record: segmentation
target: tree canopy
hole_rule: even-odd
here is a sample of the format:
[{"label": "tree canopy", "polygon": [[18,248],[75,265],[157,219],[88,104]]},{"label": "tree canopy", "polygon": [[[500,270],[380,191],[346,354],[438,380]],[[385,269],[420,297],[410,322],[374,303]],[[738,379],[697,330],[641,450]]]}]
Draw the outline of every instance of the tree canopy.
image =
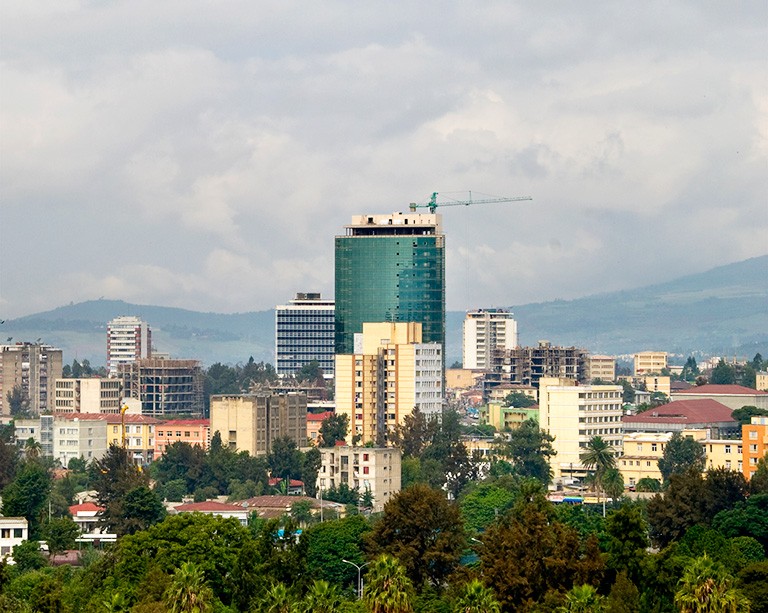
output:
[{"label": "tree canopy", "polygon": [[680,474],[691,468],[696,469],[700,472],[705,468],[706,456],[703,446],[699,442],[688,436],[682,436],[679,432],[675,432],[665,446],[662,457],[658,461],[658,466],[663,478],[666,483],[673,474]]}]

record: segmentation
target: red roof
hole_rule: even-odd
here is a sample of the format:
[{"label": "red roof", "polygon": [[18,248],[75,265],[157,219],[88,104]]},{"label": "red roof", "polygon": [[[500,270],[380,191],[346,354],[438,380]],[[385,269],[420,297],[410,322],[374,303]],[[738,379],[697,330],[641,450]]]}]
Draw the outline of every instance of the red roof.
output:
[{"label": "red roof", "polygon": [[240,512],[244,510],[241,506],[227,504],[214,501],[206,501],[202,502],[183,504],[175,507],[175,511],[180,512],[233,512],[237,511]]},{"label": "red roof", "polygon": [[737,423],[732,416],[732,409],[712,399],[692,399],[676,401],[629,416],[623,418],[623,423],[654,423],[699,424],[729,422]]},{"label": "red roof", "polygon": [[316,413],[307,413],[307,421],[314,421],[321,422],[330,417],[334,415],[334,412],[330,411],[325,411],[325,412],[314,414]]},{"label": "red roof", "polygon": [[86,502],[84,503],[70,506],[69,509],[71,515],[75,516],[79,512],[100,512],[105,509],[91,502]]},{"label": "red roof", "polygon": [[158,425],[169,426],[209,426],[211,422],[207,419],[191,419],[187,420],[172,420],[166,421]]},{"label": "red roof", "polygon": [[691,388],[683,391],[675,392],[676,395],[694,394],[699,395],[768,395],[767,391],[760,391],[739,385],[713,384],[708,384]]},{"label": "red roof", "polygon": [[[282,482],[284,478],[273,477],[268,480],[269,486],[273,487]],[[299,480],[291,479],[289,483],[289,487],[303,487],[303,482]]]}]

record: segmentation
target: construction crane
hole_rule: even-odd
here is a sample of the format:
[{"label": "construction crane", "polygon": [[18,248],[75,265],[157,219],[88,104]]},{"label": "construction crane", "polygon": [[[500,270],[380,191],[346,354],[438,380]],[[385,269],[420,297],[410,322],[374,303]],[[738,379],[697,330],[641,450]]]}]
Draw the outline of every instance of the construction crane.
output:
[{"label": "construction crane", "polygon": [[428,203],[409,203],[410,211],[415,212],[420,208],[428,208],[433,214],[438,207],[453,206],[467,206],[476,204],[497,203],[505,202],[528,201],[533,199],[528,196],[489,198],[473,200],[471,191],[470,191],[468,200],[461,201],[459,200],[453,200],[446,202],[437,202],[438,192],[434,192]]}]

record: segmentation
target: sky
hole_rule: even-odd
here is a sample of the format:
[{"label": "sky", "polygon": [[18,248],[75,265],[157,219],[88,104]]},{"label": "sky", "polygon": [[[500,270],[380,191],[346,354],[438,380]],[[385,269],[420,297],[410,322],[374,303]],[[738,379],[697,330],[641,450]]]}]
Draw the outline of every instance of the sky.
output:
[{"label": "sky", "polygon": [[269,309],[306,290],[334,294],[333,238],[355,214],[406,211],[410,202],[426,202],[434,190],[452,199],[530,196],[531,201],[444,208],[443,222],[447,240],[447,307],[452,311],[577,297],[664,281],[768,252],[768,2],[530,2],[496,1],[346,2],[146,0],[7,0],[0,7],[0,319],[22,316],[74,302],[98,298],[227,313]]}]

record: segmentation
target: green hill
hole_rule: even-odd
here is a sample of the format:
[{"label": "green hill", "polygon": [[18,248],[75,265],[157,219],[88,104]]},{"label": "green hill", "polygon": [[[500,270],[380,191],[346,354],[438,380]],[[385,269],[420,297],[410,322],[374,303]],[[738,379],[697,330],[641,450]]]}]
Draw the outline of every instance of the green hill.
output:
[{"label": "green hill", "polygon": [[[600,294],[572,300],[509,306],[518,322],[521,343],[529,345],[546,338],[556,344],[582,346],[594,353],[621,355],[647,349],[662,349],[675,353],[688,354],[752,356],[758,351],[768,356],[768,256],[761,256],[666,282],[637,289]],[[65,361],[88,359],[95,365],[105,364],[106,322],[120,315],[135,315],[150,323],[153,331],[153,344],[157,350],[175,357],[196,358],[208,365],[216,362],[235,363],[253,357],[258,361],[274,361],[274,310],[232,314],[204,313],[174,308],[134,304],[111,300],[94,300],[70,305],[4,322],[2,334],[16,341],[37,339],[65,349]],[[447,364],[461,359],[461,333],[464,311],[447,312]]]}]

